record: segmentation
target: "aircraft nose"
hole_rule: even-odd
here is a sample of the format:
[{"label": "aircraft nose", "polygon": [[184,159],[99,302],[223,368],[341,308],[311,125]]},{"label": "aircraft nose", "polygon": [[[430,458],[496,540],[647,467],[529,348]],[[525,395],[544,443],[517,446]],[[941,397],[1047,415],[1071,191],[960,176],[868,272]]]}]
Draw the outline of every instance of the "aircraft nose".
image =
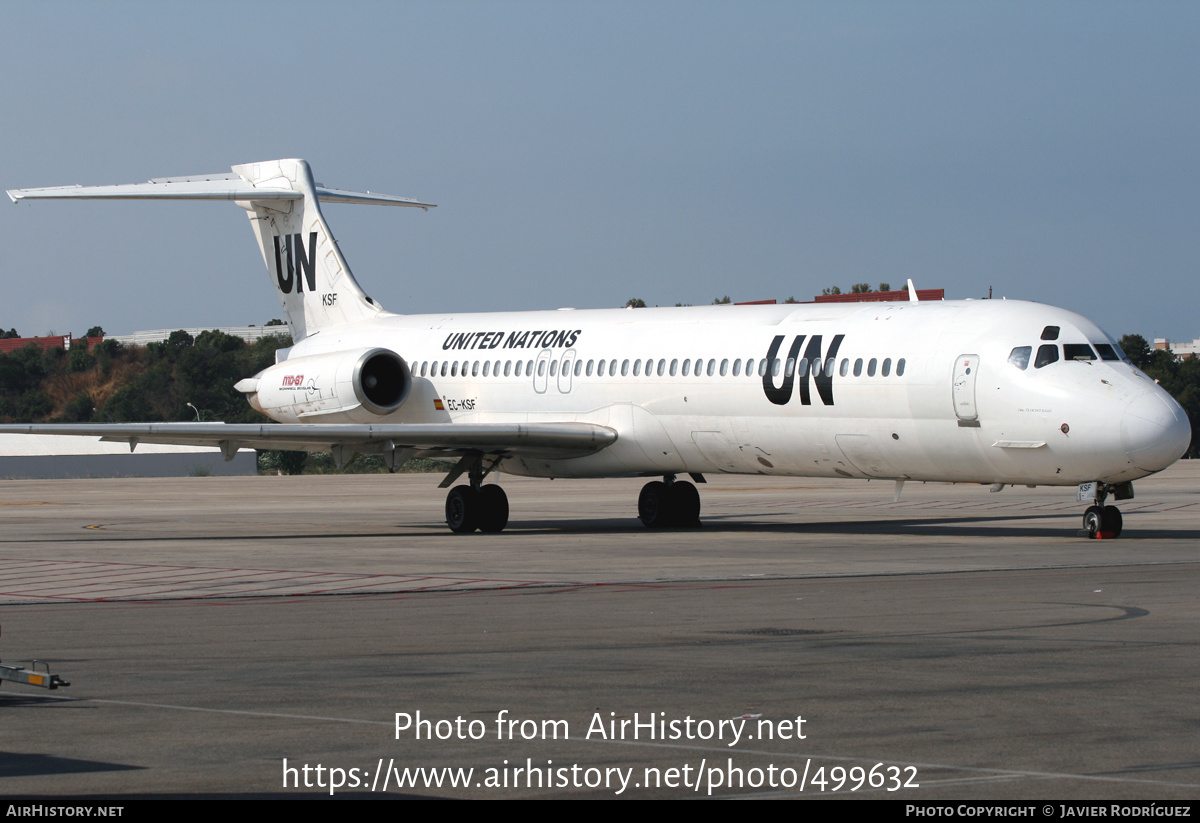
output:
[{"label": "aircraft nose", "polygon": [[1156,387],[1133,401],[1124,411],[1121,422],[1122,445],[1134,466],[1144,471],[1155,472],[1166,468],[1183,455],[1191,440],[1191,429],[1186,414],[1174,399],[1162,389]]}]

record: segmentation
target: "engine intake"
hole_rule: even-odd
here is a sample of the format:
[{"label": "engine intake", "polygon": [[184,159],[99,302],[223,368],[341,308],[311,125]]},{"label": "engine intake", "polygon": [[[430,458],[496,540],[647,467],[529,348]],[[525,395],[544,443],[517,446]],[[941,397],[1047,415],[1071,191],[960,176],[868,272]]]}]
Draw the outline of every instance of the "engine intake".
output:
[{"label": "engine intake", "polygon": [[395,353],[385,349],[374,349],[364,353],[355,364],[352,382],[356,395],[363,407],[377,414],[388,414],[399,408],[408,396],[412,386],[411,375],[404,361]]}]

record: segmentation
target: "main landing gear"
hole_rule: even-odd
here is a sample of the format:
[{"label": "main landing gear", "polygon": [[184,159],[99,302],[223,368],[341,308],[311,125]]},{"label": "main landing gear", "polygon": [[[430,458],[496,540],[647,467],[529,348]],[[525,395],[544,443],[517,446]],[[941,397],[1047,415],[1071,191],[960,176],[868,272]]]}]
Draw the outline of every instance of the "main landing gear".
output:
[{"label": "main landing gear", "polygon": [[451,485],[462,473],[467,472],[471,485],[460,485],[451,489],[446,498],[445,511],[447,525],[455,533],[468,534],[478,530],[485,533],[499,533],[506,527],[509,516],[509,505],[506,492],[498,485],[482,485],[484,478],[500,463],[498,459],[485,469],[481,455],[468,454],[464,456],[456,466],[442,482],[442,488]]},{"label": "main landing gear", "polygon": [[1089,539],[1113,539],[1120,536],[1123,526],[1123,519],[1118,507],[1104,504],[1110,492],[1114,493],[1117,500],[1132,499],[1133,495],[1132,483],[1110,485],[1097,481],[1081,485],[1079,496],[1081,501],[1093,500],[1094,504],[1088,507],[1083,516],[1083,530]]},{"label": "main landing gear", "polygon": [[447,524],[453,532],[462,534],[471,533],[477,530],[487,533],[497,533],[503,530],[507,524],[509,516],[509,505],[505,491],[499,485],[489,485],[476,488],[470,485],[461,485],[451,489],[447,496],[445,507]]},{"label": "main landing gear", "polygon": [[[650,528],[679,527],[695,527],[700,525],[699,517],[701,508],[700,497],[695,485],[687,481],[677,481],[674,475],[666,475],[663,481],[653,481],[645,485],[640,492],[638,503],[638,515],[643,524]],[[703,478],[697,478],[702,483]]]}]

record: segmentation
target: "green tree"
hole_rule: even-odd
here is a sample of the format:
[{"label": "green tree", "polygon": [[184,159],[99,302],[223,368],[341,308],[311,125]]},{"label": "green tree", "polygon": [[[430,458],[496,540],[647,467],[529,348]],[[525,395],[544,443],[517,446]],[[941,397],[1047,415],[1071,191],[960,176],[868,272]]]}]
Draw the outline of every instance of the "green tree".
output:
[{"label": "green tree", "polygon": [[645,308],[646,304],[643,299],[637,298],[631,298],[626,302],[625,307],[628,308]]},{"label": "green tree", "polygon": [[731,298],[727,295],[713,300],[713,305],[727,305],[732,303]]},{"label": "green tree", "polygon": [[88,329],[84,336],[87,338],[104,337],[104,331],[101,326],[97,325]]},{"label": "green tree", "polygon": [[1122,336],[1119,342],[1120,347],[1133,364],[1139,368],[1145,369],[1152,357],[1152,350],[1144,337],[1136,334]]},{"label": "green tree", "polygon": [[828,296],[833,295],[838,295],[842,294],[840,288],[836,286],[832,286],[834,287],[829,287],[822,290],[822,295]]},{"label": "green tree", "polygon": [[890,283],[885,282],[881,282],[878,287],[878,291],[882,292],[886,292],[891,291]]}]

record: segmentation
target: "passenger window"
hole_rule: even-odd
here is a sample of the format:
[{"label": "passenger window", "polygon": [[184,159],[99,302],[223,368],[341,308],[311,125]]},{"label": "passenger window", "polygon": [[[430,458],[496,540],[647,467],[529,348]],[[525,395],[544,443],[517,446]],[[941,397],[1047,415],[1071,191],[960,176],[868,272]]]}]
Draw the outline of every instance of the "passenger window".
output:
[{"label": "passenger window", "polygon": [[868,363],[867,371],[867,375],[871,377],[875,376],[877,365],[877,360],[872,357]]},{"label": "passenger window", "polygon": [[1063,344],[1064,360],[1093,360],[1097,359],[1095,354],[1089,345],[1085,344]]},{"label": "passenger window", "polygon": [[[583,364],[582,360],[577,359],[575,362],[574,375],[577,377],[581,375]],[[588,370],[589,376],[591,371],[591,363],[589,360],[588,365]]]},{"label": "passenger window", "polygon": [[458,361],[453,361],[451,368],[451,376],[457,376],[458,372]]},{"label": "passenger window", "polygon": [[534,364],[534,360],[527,360],[526,363],[526,375],[533,375]]},{"label": "passenger window", "polygon": [[1112,346],[1106,343],[1098,343],[1094,345],[1096,350],[1099,354],[1101,359],[1107,361],[1116,361],[1121,359]]},{"label": "passenger window", "polygon": [[[808,374],[809,361],[806,359],[801,359],[798,364],[798,375],[803,378]],[[789,366],[793,362],[789,359]],[[791,373],[791,369],[789,368],[789,374]]]},{"label": "passenger window", "polygon": [[597,377],[604,377],[606,369],[606,361],[600,359],[597,364]]},{"label": "passenger window", "polygon": [[746,376],[751,377],[754,373],[754,365],[755,361],[752,359],[747,359],[746,364]]},{"label": "passenger window", "polygon": [[633,376],[640,376],[641,370],[641,359],[635,359],[633,366]]},{"label": "passenger window", "polygon": [[826,360],[824,373],[826,377],[832,377],[834,373],[836,362],[835,358],[831,357]]},{"label": "passenger window", "polygon": [[630,362],[628,359],[622,360],[621,371],[621,376],[628,376]]},{"label": "passenger window", "polygon": [[1056,326],[1046,326],[1043,330],[1040,339],[1044,341],[1054,341],[1058,339],[1060,331],[1060,327]]},{"label": "passenger window", "polygon": [[901,358],[897,361],[896,372],[896,376],[899,377],[903,376],[905,371],[905,358]]},{"label": "passenger window", "polygon": [[494,364],[493,371],[493,375],[498,377],[500,375],[501,363],[498,359]]},{"label": "passenger window", "polygon": [[483,366],[483,376],[488,378],[490,371],[490,361],[484,361]]},{"label": "passenger window", "polygon": [[857,377],[862,375],[863,362],[862,357],[855,360],[853,374]]},{"label": "passenger window", "polygon": [[521,377],[522,375],[523,361],[516,361],[515,366],[515,377]]},{"label": "passenger window", "polygon": [[539,377],[545,375],[547,370],[547,362],[544,360],[539,360],[537,367],[537,374]]},{"label": "passenger window", "polygon": [[550,376],[557,376],[558,366],[558,360],[550,360]]},{"label": "passenger window", "polygon": [[504,376],[509,377],[511,373],[511,361],[505,361],[504,368]]},{"label": "passenger window", "polygon": [[714,376],[715,371],[716,363],[715,359],[709,359],[706,372],[709,377]]},{"label": "passenger window", "polygon": [[690,373],[690,359],[684,359],[682,367],[682,376],[687,377]]},{"label": "passenger window", "polygon": [[[479,374],[479,361],[474,361],[472,364],[472,368],[471,375],[476,378]],[[465,362],[464,364],[464,372],[465,370]]]},{"label": "passenger window", "polygon": [[657,367],[657,376],[662,377],[665,373],[666,367],[666,363],[665,359],[659,359]]},{"label": "passenger window", "polygon": [[719,372],[721,376],[727,376],[729,363],[728,359],[722,359]]},{"label": "passenger window", "polygon": [[1008,362],[1021,370],[1025,370],[1028,366],[1029,360],[1032,353],[1032,346],[1025,346],[1023,347],[1016,347],[1011,351]]},{"label": "passenger window", "polygon": [[781,368],[782,363],[779,358],[775,358],[772,363],[772,372],[773,376],[779,376]]},{"label": "passenger window", "polygon": [[839,372],[840,376],[844,377],[848,375],[849,369],[849,360],[844,358],[841,362]]},{"label": "passenger window", "polygon": [[884,378],[890,375],[891,367],[891,360],[892,359],[888,358],[883,361],[881,373]]},{"label": "passenger window", "polygon": [[669,370],[669,374],[673,377],[677,375],[678,367],[678,359],[672,359]]},{"label": "passenger window", "polygon": [[740,376],[741,364],[741,359],[734,359],[732,374],[735,377]]},{"label": "passenger window", "polygon": [[1057,345],[1043,345],[1039,347],[1035,363],[1035,368],[1041,368],[1059,360],[1059,353]]},{"label": "passenger window", "polygon": [[594,360],[588,360],[586,366],[586,376],[591,377],[593,373]]}]

